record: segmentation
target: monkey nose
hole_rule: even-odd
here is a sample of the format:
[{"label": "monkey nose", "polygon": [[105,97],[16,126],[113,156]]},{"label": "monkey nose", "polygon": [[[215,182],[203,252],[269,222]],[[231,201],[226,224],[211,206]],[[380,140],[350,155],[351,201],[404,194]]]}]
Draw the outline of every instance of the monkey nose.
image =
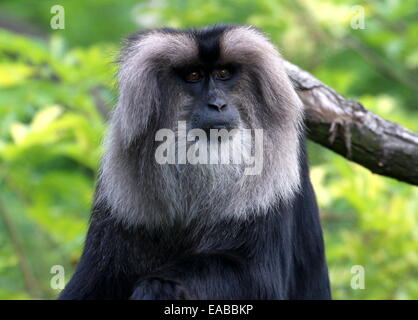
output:
[{"label": "monkey nose", "polygon": [[221,100],[216,100],[208,103],[208,107],[215,110],[220,111],[225,108],[227,107],[227,105],[225,101]]}]

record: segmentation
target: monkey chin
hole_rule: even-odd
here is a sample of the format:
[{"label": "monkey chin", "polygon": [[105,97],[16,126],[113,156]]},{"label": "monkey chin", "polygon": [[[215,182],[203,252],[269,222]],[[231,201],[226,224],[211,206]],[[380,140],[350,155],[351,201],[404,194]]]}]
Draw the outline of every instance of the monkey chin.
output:
[{"label": "monkey chin", "polygon": [[[179,164],[201,165],[207,165],[214,166],[218,165],[233,166],[235,171],[243,165],[254,162],[251,157],[252,152],[255,148],[252,147],[251,130],[240,128],[233,128],[229,130],[223,127],[219,129],[213,128],[206,130],[195,128],[188,131],[186,135],[177,135],[176,147],[178,154],[178,158],[183,157]],[[199,134],[197,140],[192,130],[196,130],[200,133],[204,133],[204,135]]]}]

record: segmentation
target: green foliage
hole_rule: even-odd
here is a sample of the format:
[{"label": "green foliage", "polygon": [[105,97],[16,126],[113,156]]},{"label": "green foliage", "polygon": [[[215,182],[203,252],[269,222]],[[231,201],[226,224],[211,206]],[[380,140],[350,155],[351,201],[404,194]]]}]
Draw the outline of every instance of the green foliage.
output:
[{"label": "green foliage", "polygon": [[[51,267],[57,264],[65,266],[67,281],[80,255],[86,230],[105,127],[104,116],[115,101],[114,77],[116,70],[114,61],[121,37],[138,28],[165,26],[180,27],[223,23],[254,24],[267,32],[285,57],[311,72],[344,95],[362,101],[366,107],[390,120],[398,122],[412,130],[418,131],[416,103],[418,99],[418,57],[416,9],[418,1],[359,1],[320,0],[316,1],[272,0],[172,0],[137,1],[93,0],[40,1],[34,8],[30,1],[4,0],[0,5],[0,15],[31,24],[46,34],[44,41],[0,29],[0,299],[55,298],[58,292],[50,288]],[[318,197],[323,225],[334,299],[418,299],[418,188],[378,176],[310,142],[311,175]],[[66,29],[54,31],[49,29],[50,7],[55,4],[64,5],[66,14]],[[366,29],[356,30],[349,26],[354,14],[351,6],[361,4],[366,11]],[[353,275],[350,271],[355,264],[365,267],[365,290],[353,290],[350,285]]]},{"label": "green foliage", "polygon": [[[66,266],[71,270],[80,253],[93,194],[95,176],[101,151],[100,142],[105,128],[103,119],[96,107],[97,99],[111,100],[113,93],[111,89],[114,72],[112,48],[108,46],[94,46],[87,49],[66,49],[61,38],[52,37],[48,44],[41,43],[0,30],[0,75],[4,74],[0,81],[0,119],[1,124],[0,147],[0,209],[13,220],[29,262],[33,268],[32,275],[37,281],[42,298],[55,295],[49,288],[49,268],[56,263]],[[22,277],[17,266],[21,263],[13,253],[15,249],[10,241],[1,241],[0,251],[4,257],[8,257],[0,266],[0,277],[8,282],[1,288],[8,288],[5,292],[0,291],[0,297],[9,298],[22,292]],[[0,232],[2,239],[7,239],[7,233],[3,225]]]}]

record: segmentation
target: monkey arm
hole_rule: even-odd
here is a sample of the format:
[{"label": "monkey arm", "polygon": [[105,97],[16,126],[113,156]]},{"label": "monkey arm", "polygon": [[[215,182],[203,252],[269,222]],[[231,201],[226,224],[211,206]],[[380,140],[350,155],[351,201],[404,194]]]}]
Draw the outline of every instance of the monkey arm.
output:
[{"label": "monkey arm", "polygon": [[132,295],[130,296],[130,300],[189,300],[194,298],[190,293],[188,289],[181,284],[175,281],[159,278],[150,278],[139,281],[133,291]]},{"label": "monkey arm", "polygon": [[153,248],[151,240],[144,237],[137,231],[134,236],[126,230],[119,230],[114,221],[97,221],[93,219],[88,234],[84,251],[76,271],[74,275],[60,296],[60,299],[78,300],[115,299],[136,299],[141,300],[172,299],[176,300],[189,299],[227,299],[231,297],[238,299],[251,298],[244,296],[251,291],[245,289],[251,281],[248,272],[244,270],[242,259],[228,254],[213,253],[180,255],[181,258],[173,260],[168,251],[164,249],[161,254]]},{"label": "monkey arm", "polygon": [[[257,218],[251,225],[251,231],[241,230],[234,241],[229,243],[221,241],[215,249],[209,249],[199,253],[195,249],[185,253],[184,247],[170,235],[163,239],[164,235],[148,237],[143,229],[125,229],[109,218],[93,219],[89,230],[83,255],[74,275],[59,298],[76,300],[87,299],[136,299],[140,300],[173,299],[269,299],[308,298],[312,295],[305,286],[298,287],[290,272],[292,257],[291,247],[296,246],[298,255],[305,250],[310,258],[309,263],[305,263],[309,268],[300,269],[299,274],[302,278],[311,273],[325,275],[323,260],[309,253],[320,249],[310,248],[317,245],[316,235],[302,230],[295,230],[298,237],[304,237],[287,243],[281,243],[280,238],[293,229],[292,218],[296,212],[273,214]],[[286,283],[293,283],[292,296],[287,295]],[[308,219],[304,225],[311,227],[314,222],[309,220],[304,209],[303,219]],[[268,234],[268,237],[260,237],[259,234]],[[214,233],[219,234],[220,229],[216,229]],[[166,242],[171,237],[171,243]],[[231,228],[230,233],[235,233]]]},{"label": "monkey arm", "polygon": [[176,300],[197,299],[203,300],[208,299],[244,299],[249,299],[254,298],[249,293],[254,286],[253,275],[254,271],[250,272],[245,266],[243,259],[224,253],[207,253],[203,254],[194,254],[177,261],[170,266],[162,269],[148,278],[138,281],[136,286],[130,299],[149,300],[158,300],[172,299]]},{"label": "monkey arm", "polygon": [[[284,291],[276,289],[284,286],[284,280],[280,277],[271,278],[272,274],[290,269],[286,246],[279,243],[279,237],[264,239],[260,234],[274,235],[290,229],[288,217],[293,215],[273,214],[261,216],[241,229],[220,223],[210,234],[204,235],[202,240],[206,247],[204,251],[197,249],[194,244],[190,250],[187,244],[180,241],[187,233],[167,230],[151,234],[144,228],[132,228],[124,227],[113,218],[108,211],[95,207],[82,257],[74,275],[62,293],[60,299],[80,300],[85,299],[93,300],[100,299],[136,299],[140,300],[173,299],[277,299],[287,298]],[[227,235],[225,240],[220,234]],[[227,240],[231,237],[236,240]]]}]

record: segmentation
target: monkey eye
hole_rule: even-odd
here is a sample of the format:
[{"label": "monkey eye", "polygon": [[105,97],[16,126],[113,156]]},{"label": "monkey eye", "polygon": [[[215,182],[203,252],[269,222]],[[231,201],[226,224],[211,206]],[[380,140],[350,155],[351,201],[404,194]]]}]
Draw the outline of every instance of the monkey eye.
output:
[{"label": "monkey eye", "polygon": [[227,80],[231,78],[231,73],[228,69],[224,68],[218,70],[216,70],[215,73],[216,78],[222,80]]},{"label": "monkey eye", "polygon": [[197,70],[194,70],[188,73],[184,76],[184,80],[188,82],[199,82],[203,77],[203,73],[201,71]]}]

